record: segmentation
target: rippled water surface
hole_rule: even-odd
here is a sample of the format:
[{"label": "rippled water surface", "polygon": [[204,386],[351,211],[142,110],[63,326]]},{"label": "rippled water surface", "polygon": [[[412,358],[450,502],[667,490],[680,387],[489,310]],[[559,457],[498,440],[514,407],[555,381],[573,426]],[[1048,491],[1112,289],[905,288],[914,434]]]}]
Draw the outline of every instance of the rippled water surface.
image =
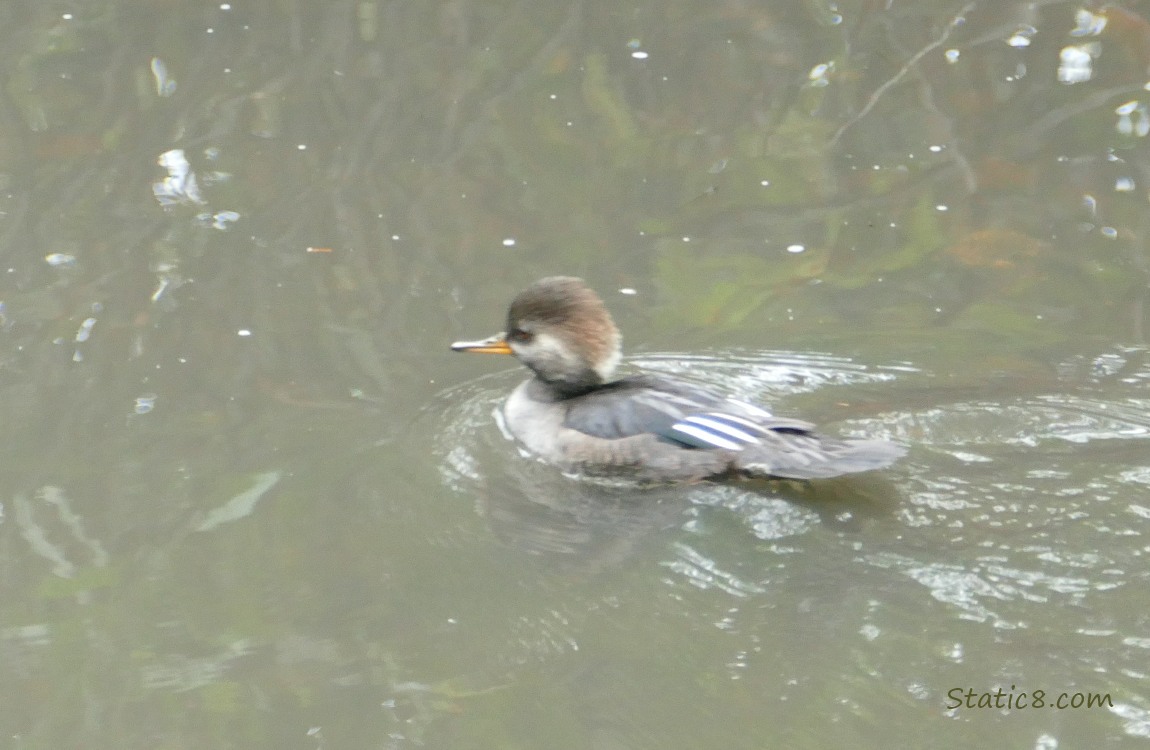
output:
[{"label": "rippled water surface", "polygon": [[[852,416],[827,428],[846,435],[893,438],[911,445],[911,456],[888,473],[805,486],[766,482],[607,492],[526,467],[491,415],[519,373],[484,378],[444,394],[449,430],[439,433],[444,481],[463,497],[484,499],[480,513],[509,548],[563,561],[598,582],[573,601],[566,584],[548,583],[567,607],[617,610],[647,637],[677,622],[697,634],[690,648],[660,657],[689,664],[697,679],[731,681],[726,700],[757,693],[764,715],[778,718],[788,704],[819,704],[845,740],[861,727],[881,735],[880,714],[919,707],[956,722],[975,722],[949,693],[1030,692],[1107,695],[1112,705],[1086,712],[1071,723],[1080,736],[1143,737],[1150,724],[1137,696],[1146,674],[1143,554],[1150,496],[1139,456],[1149,413],[1135,393],[1142,374],[1061,383],[1064,391],[952,400],[927,406],[901,405],[940,375],[904,364],[866,366],[842,357],[779,352],[635,358],[633,365],[725,388],[733,396],[773,403],[782,414],[797,394],[815,394],[829,404],[863,393],[867,403],[851,405]],[[1040,742],[1046,711],[1021,721],[1016,711],[981,709],[983,726]],[[620,601],[622,568],[648,570],[656,590]],[[827,672],[810,674],[813,659]]]},{"label": "rippled water surface", "polygon": [[[1147,344],[1150,10],[1141,2],[1088,6],[1066,2],[507,2],[348,0],[312,3],[91,0],[77,4],[0,0],[0,702],[0,749],[642,748],[1143,747],[1150,738],[1150,355]],[[454,355],[447,344],[499,331],[511,296],[534,278],[577,273],[601,293],[626,337],[625,368],[681,377],[817,424],[828,434],[897,440],[909,454],[886,471],[810,484],[762,481],[645,487],[568,478],[525,454],[499,430],[498,407],[525,373],[512,359]]]}]

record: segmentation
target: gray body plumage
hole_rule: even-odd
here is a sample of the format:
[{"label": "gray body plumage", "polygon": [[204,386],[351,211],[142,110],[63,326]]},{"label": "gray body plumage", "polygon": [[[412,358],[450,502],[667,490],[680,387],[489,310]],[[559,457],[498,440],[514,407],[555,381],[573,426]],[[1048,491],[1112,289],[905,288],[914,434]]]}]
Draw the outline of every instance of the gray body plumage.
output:
[{"label": "gray body plumage", "polygon": [[[558,395],[537,379],[528,380],[515,389],[503,408],[507,428],[529,451],[567,471],[586,474],[632,476],[643,481],[691,481],[724,476],[818,479],[886,467],[906,452],[901,446],[881,440],[844,440],[820,436],[809,422],[773,416],[752,405],[724,398],[696,386],[661,377],[642,375],[614,381],[583,395],[567,398]],[[677,427],[696,424],[701,434],[682,434]],[[746,438],[715,428],[733,423]]]}]

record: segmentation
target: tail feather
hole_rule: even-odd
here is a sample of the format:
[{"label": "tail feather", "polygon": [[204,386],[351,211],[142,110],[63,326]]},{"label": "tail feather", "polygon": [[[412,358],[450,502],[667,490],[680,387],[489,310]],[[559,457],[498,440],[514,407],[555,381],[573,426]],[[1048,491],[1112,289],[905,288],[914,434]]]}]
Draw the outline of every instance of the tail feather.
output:
[{"label": "tail feather", "polygon": [[819,479],[885,468],[906,453],[906,447],[883,440],[836,440],[816,437],[808,434],[784,451],[744,449],[734,463],[735,469],[748,476],[799,479]]}]

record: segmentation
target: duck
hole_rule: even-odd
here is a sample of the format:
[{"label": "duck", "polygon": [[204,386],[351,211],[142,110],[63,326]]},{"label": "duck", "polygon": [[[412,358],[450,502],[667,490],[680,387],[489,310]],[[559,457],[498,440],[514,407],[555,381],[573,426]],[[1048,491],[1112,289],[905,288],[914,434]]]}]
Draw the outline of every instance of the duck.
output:
[{"label": "duck", "polygon": [[759,406],[736,400],[687,381],[656,374],[614,375],[622,357],[621,335],[603,301],[581,278],[554,275],[535,281],[514,297],[508,310],[505,331],[481,340],[454,342],[450,348],[457,352],[512,355],[533,374],[516,387],[502,404],[502,420],[507,432],[533,456],[574,476],[629,478],[641,483],[673,483],[740,478],[815,480],[886,468],[907,453],[903,445],[880,439],[849,439],[824,436],[809,422],[773,415]]}]

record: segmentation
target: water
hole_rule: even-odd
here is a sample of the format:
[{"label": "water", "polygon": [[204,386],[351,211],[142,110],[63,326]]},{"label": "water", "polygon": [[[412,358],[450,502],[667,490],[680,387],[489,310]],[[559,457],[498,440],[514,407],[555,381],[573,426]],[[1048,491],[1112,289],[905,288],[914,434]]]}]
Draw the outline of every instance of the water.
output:
[{"label": "water", "polygon": [[[481,748],[1142,746],[1150,732],[1145,528],[1150,521],[1146,324],[1145,9],[1085,10],[1071,3],[828,5],[533,3],[128,4],[112,0],[76,8],[0,1],[6,100],[0,119],[0,447],[0,748]],[[523,373],[513,361],[452,355],[448,343],[497,331],[511,296],[533,278],[578,273],[602,293],[625,335],[626,368],[684,376],[844,436],[894,438],[911,449],[890,471],[809,485],[761,482],[640,489],[575,481],[519,454],[492,414]]]}]

